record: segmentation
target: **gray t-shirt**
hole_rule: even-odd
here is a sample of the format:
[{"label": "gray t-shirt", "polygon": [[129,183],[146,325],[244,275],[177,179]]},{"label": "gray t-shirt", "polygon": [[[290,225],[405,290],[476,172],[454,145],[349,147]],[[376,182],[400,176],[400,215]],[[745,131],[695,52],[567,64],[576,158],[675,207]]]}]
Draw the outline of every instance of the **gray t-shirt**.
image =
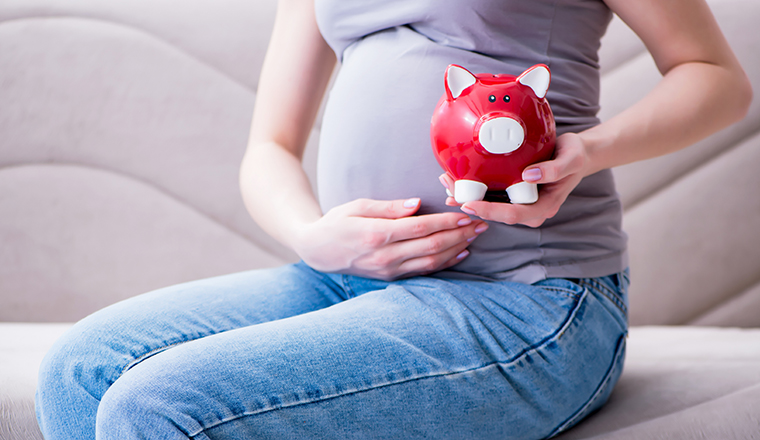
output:
[{"label": "gray t-shirt", "polygon": [[[420,214],[458,210],[444,205],[446,195],[437,177],[443,173],[433,154],[430,139],[430,118],[444,90],[444,71],[449,64],[458,64],[475,73],[504,73],[517,75],[536,63],[548,64],[553,75],[547,97],[555,116],[558,134],[581,131],[599,123],[597,116],[599,90],[598,49],[612,14],[602,0],[316,0],[317,20],[322,33],[342,63],[327,102],[321,130],[318,175],[319,198],[323,211],[360,197],[385,200],[418,197],[422,199]],[[609,169],[585,178],[568,198],[557,215],[539,228],[492,223],[489,229],[472,243],[470,257],[439,276],[507,279],[530,283],[549,277],[587,277],[608,275],[627,267],[626,236],[621,230],[621,206]]]}]

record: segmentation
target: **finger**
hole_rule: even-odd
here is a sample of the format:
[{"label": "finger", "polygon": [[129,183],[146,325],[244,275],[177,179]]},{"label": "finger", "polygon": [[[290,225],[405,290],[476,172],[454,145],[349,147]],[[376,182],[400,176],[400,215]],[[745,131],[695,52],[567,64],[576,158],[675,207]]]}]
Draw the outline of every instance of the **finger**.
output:
[{"label": "finger", "polygon": [[469,256],[470,254],[469,250],[464,249],[453,257],[437,268],[437,271],[444,270],[453,266],[459,263]]},{"label": "finger", "polygon": [[541,189],[538,201],[530,205],[495,203],[481,201],[469,202],[461,207],[462,211],[471,215],[487,220],[496,221],[508,224],[521,224],[531,227],[539,227],[548,219],[555,216],[571,191],[577,183],[575,179],[569,178],[557,183],[544,185]]},{"label": "finger", "polygon": [[[550,185],[547,186],[540,194],[538,201],[532,204],[522,204],[496,203],[481,201],[468,202],[460,208],[464,212],[479,217],[486,220],[496,221],[512,225],[515,224],[521,224],[534,227],[538,226],[545,220],[555,215],[561,203],[558,199],[557,191],[552,191]],[[535,219],[540,219],[540,223],[536,223]]]},{"label": "finger", "polygon": [[470,244],[466,242],[450,248],[443,252],[432,255],[408,259],[403,262],[398,268],[399,273],[403,273],[402,277],[430,274],[450,267],[462,261],[471,254],[466,248]]},{"label": "finger", "polygon": [[439,180],[444,188],[445,188],[445,192],[447,196],[452,197],[454,190],[454,180],[447,172],[439,176]]},{"label": "finger", "polygon": [[520,205],[504,203],[496,203],[481,201],[466,202],[460,209],[464,212],[471,215],[479,217],[484,220],[495,221],[511,225],[517,224],[531,217],[530,211],[535,205]]},{"label": "finger", "polygon": [[447,173],[445,173],[439,176],[439,180],[444,187],[448,190],[453,192],[454,184],[454,179]]},{"label": "finger", "polygon": [[[440,232],[427,237],[413,239],[389,244],[365,257],[359,263],[361,269],[370,272],[380,273],[384,278],[396,278],[403,272],[426,270],[431,270],[449,260],[468,246],[478,235],[487,230],[488,226],[485,222],[479,221],[465,228]],[[420,260],[410,266],[407,261]]]},{"label": "finger", "polygon": [[419,198],[410,198],[408,199],[403,199],[387,201],[382,200],[358,199],[350,202],[342,206],[345,214],[351,216],[373,218],[396,219],[411,216],[419,209],[421,202]]},{"label": "finger", "polygon": [[550,183],[557,182],[573,174],[580,172],[587,160],[585,148],[579,136],[572,134],[567,134],[558,138],[554,159],[529,166],[522,172],[522,177],[526,182],[535,183]]},{"label": "finger", "polygon": [[479,235],[488,230],[488,224],[482,221],[477,221],[468,226],[450,230],[445,230],[428,236],[402,241],[389,245],[389,250],[401,256],[401,260],[434,255],[446,252],[452,248],[461,245],[467,246]]},{"label": "finger", "polygon": [[396,219],[391,221],[383,219],[378,220],[371,229],[380,229],[389,234],[388,242],[399,242],[407,240],[425,237],[444,231],[451,230],[455,230],[469,226],[474,222],[469,216],[463,213],[451,212],[447,212]]}]

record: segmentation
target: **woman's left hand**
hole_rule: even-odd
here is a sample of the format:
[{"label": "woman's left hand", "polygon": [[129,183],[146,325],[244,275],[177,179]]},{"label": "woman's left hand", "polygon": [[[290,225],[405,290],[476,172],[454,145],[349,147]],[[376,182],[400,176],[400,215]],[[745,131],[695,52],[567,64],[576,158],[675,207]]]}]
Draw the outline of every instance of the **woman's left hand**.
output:
[{"label": "woman's left hand", "polygon": [[[463,212],[491,221],[496,221],[508,224],[521,224],[532,227],[539,227],[548,219],[556,215],[560,208],[571,192],[579,183],[589,168],[589,157],[582,139],[577,133],[567,133],[557,138],[554,159],[529,166],[523,172],[522,178],[527,182],[541,184],[538,201],[533,204],[525,205],[479,201],[467,202],[460,207]],[[448,174],[443,174],[440,181],[448,188],[453,188],[453,181]],[[456,206],[459,204],[450,196],[446,201],[447,206]]]}]

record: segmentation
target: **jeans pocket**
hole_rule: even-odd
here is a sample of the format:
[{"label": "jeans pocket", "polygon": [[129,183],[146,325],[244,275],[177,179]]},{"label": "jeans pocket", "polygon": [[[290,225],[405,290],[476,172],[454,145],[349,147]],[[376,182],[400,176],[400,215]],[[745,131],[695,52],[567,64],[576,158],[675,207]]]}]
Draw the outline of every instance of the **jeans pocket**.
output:
[{"label": "jeans pocket", "polygon": [[579,279],[578,284],[586,288],[597,296],[605,299],[614,306],[614,310],[616,310],[622,325],[627,328],[628,314],[628,299],[627,292],[629,283],[628,279],[627,268],[625,271],[604,277]]}]

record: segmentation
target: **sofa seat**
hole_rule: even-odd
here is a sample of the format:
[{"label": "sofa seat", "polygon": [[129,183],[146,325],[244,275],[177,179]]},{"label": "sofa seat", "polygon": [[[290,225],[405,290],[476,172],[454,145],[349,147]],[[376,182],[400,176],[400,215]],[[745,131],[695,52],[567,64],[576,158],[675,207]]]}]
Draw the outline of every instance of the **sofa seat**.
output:
[{"label": "sofa seat", "polygon": [[[631,328],[628,340],[627,357],[624,372],[607,405],[574,428],[555,438],[563,440],[600,439],[610,440],[671,439],[751,439],[760,437],[760,329],[746,329],[676,326],[645,326]],[[45,353],[57,338],[69,328],[71,324],[0,323],[0,388],[4,391],[0,396],[0,440],[24,440],[43,439],[35,423],[33,398],[38,367]]]},{"label": "sofa seat", "polygon": [[53,344],[71,325],[58,323],[0,323],[0,391],[0,440],[23,440],[42,439],[42,435],[37,425],[34,409],[34,397],[39,366],[46,352]]},{"label": "sofa seat", "polygon": [[607,440],[680,439],[748,440],[760,438],[760,329],[750,329],[684,326],[642,326],[631,328],[627,344],[627,355],[624,371],[607,404],[598,412],[571,430],[557,437],[562,440],[601,439]]}]

